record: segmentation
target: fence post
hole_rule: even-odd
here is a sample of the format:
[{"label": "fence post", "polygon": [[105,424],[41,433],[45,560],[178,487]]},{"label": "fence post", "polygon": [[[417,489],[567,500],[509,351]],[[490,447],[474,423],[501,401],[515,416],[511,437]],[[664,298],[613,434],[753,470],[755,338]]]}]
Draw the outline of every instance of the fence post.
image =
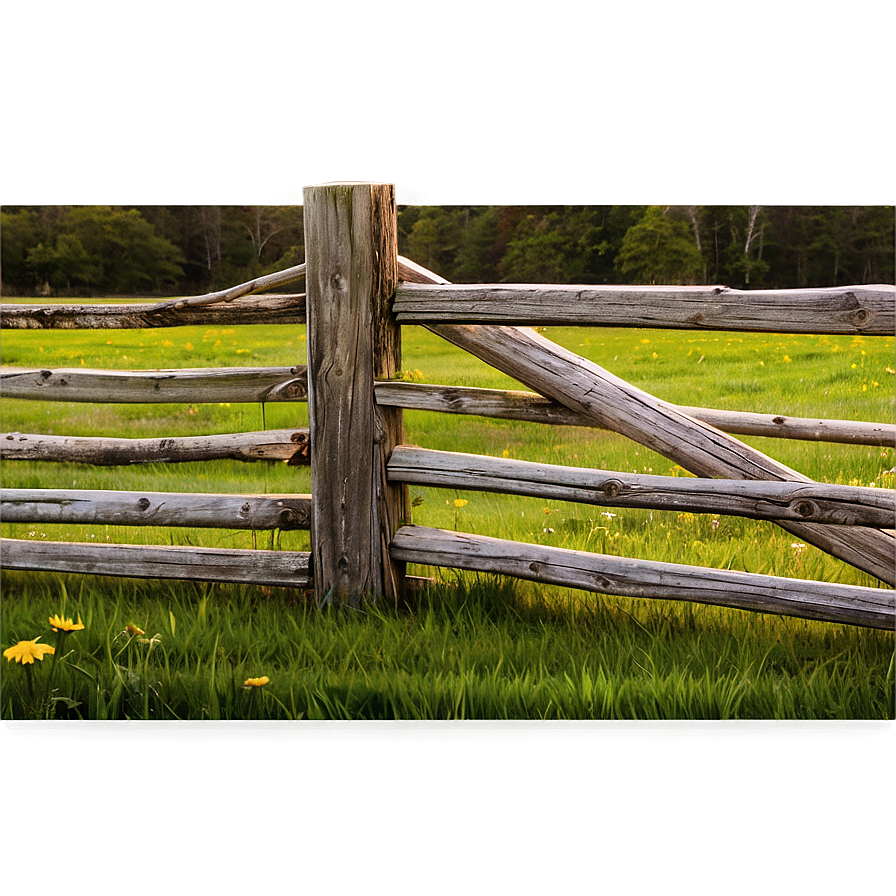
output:
[{"label": "fence post", "polygon": [[391,304],[398,280],[395,185],[367,183],[334,183],[304,188],[309,406],[312,488],[312,568],[316,598],[358,606],[363,599],[400,601],[404,589],[404,564],[390,560],[389,546],[393,532],[410,518],[406,486],[387,483],[385,467],[393,448],[403,440],[401,410],[375,405],[373,380],[394,377],[401,367],[400,329],[392,315]]}]

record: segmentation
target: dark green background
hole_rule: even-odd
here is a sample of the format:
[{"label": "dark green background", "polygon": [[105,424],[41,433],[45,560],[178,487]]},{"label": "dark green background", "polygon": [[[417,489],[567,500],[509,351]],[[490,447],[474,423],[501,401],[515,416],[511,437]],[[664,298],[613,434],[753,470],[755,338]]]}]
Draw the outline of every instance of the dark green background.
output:
[{"label": "dark green background", "polygon": [[[3,203],[296,203],[305,184],[337,179],[390,179],[401,203],[893,203],[893,4],[888,2],[542,3],[39,2],[3,2],[2,195]],[[386,725],[3,725],[3,893],[892,893],[894,888],[893,725],[847,724]]]}]

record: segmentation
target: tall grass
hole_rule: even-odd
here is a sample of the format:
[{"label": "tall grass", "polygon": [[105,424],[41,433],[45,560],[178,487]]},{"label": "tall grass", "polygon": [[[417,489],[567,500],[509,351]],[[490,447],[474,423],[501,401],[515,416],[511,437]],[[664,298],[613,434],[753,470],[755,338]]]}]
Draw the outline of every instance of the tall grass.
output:
[{"label": "tall grass", "polygon": [[[893,718],[893,634],[699,605],[603,597],[468,574],[415,567],[438,582],[403,610],[319,611],[303,595],[278,589],[3,572],[2,647],[43,634],[42,642],[53,643],[46,618],[61,609],[82,615],[86,628],[67,637],[54,686],[56,701],[42,705],[43,716],[94,718],[423,718]],[[889,421],[893,419],[893,339],[874,338],[550,329],[548,336],[664,399],[683,404],[805,416]],[[609,509],[516,497],[411,487],[417,523],[591,551],[873,586],[878,582],[766,523],[728,517]],[[255,326],[236,329],[190,328],[153,331],[89,332],[4,331],[3,364],[134,368],[295,364],[304,362],[304,328]],[[606,469],[687,475],[667,459],[608,432],[406,411],[407,441],[428,447]],[[3,400],[3,430],[141,436],[194,434],[301,425],[307,421],[306,405],[86,405]],[[98,469],[83,465],[3,463],[3,486],[246,492],[310,492],[308,468],[225,462]],[[3,523],[3,535],[21,538],[308,549],[308,533],[256,533],[240,531]],[[743,438],[819,481],[893,487],[894,449]],[[404,365],[429,382],[517,389],[520,385],[419,328],[404,328]],[[26,713],[23,669],[3,662],[2,715],[14,719]],[[246,690],[243,681],[263,674],[271,683]],[[126,633],[129,622],[146,632],[143,641]],[[35,664],[34,678],[49,674],[47,662]]]}]

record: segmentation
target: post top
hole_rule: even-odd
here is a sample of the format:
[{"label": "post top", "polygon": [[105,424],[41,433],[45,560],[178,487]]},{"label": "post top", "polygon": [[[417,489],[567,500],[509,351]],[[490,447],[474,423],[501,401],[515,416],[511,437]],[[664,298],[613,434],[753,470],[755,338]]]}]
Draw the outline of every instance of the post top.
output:
[{"label": "post top", "polygon": [[335,181],[329,182],[307,185],[303,189],[309,189],[325,187],[342,186],[395,186],[389,182],[375,181]]}]

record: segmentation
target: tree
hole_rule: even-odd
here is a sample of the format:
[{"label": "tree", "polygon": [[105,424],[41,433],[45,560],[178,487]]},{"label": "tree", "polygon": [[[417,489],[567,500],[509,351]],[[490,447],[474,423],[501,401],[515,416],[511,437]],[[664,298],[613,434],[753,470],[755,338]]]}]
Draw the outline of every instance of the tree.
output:
[{"label": "tree", "polygon": [[640,221],[628,229],[615,260],[618,271],[624,276],[635,283],[673,285],[698,283],[703,269],[703,260],[695,242],[688,221],[674,218],[669,214],[669,209],[658,206],[647,207]]}]

